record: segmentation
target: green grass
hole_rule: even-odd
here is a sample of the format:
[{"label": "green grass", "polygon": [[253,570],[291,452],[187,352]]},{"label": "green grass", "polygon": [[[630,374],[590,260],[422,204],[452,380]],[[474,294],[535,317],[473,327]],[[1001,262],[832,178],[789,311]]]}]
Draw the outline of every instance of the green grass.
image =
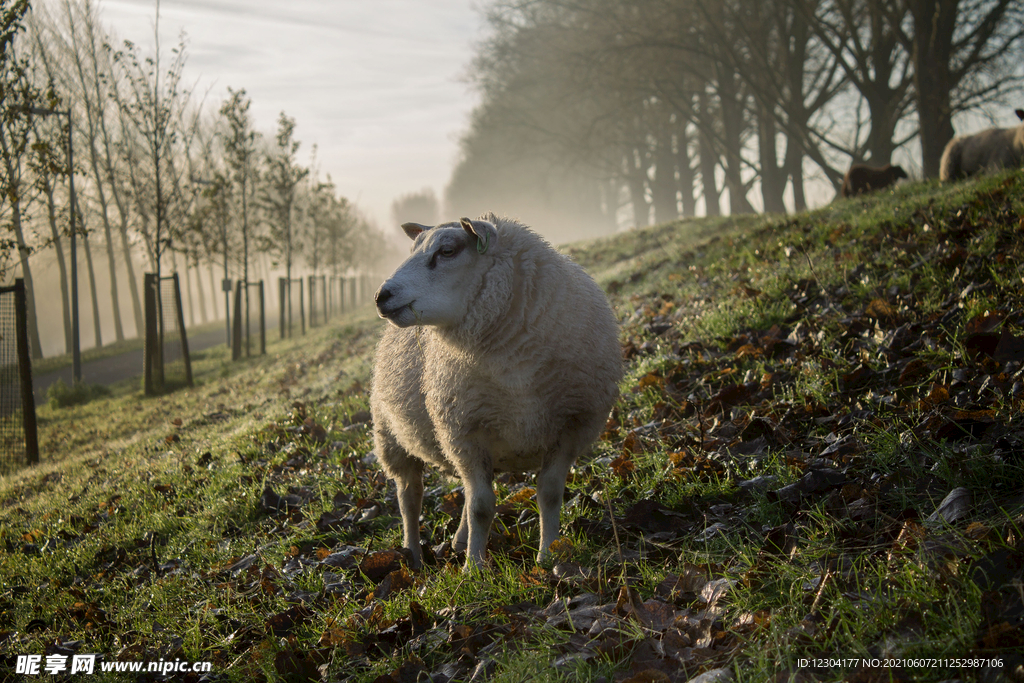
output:
[{"label": "green grass", "polygon": [[[39,409],[43,464],[0,479],[0,655],[42,654],[58,640],[118,661],[208,660],[221,681],[327,680],[684,681],[710,669],[727,668],[738,681],[790,680],[992,680],[1022,664],[1024,608],[1014,582],[1024,555],[1022,481],[1024,182],[1017,173],[949,186],[922,182],[790,217],[753,216],[677,222],[570,246],[567,251],[607,288],[620,320],[628,371],[606,432],[570,475],[555,559],[538,568],[533,561],[539,529],[531,474],[496,477],[499,512],[489,544],[491,566],[466,573],[447,547],[458,521],[460,490],[432,473],[427,478],[422,532],[435,557],[418,573],[402,567],[395,491],[372,460],[366,389],[380,323],[369,309],[296,340],[270,342],[267,356],[231,364],[222,346],[196,354],[196,387],[145,399],[133,381],[83,404]],[[947,663],[882,670],[858,662],[885,657],[938,658]],[[947,494],[962,486],[968,495],[947,521],[933,515]],[[859,663],[812,669],[799,662],[838,656]],[[956,658],[998,659],[1003,669],[948,664]],[[292,508],[274,507],[280,496],[292,496]]]},{"label": "green grass", "polygon": [[110,395],[110,390],[104,385],[91,384],[82,382],[76,383],[69,387],[62,379],[58,378],[47,390],[48,405],[52,408],[62,408],[87,403],[95,399]]}]

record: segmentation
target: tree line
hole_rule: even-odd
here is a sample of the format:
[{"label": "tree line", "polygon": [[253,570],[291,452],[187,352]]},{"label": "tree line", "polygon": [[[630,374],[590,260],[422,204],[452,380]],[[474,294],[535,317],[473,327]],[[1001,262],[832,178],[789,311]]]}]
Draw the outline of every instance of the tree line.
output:
[{"label": "tree line", "polygon": [[575,0],[497,0],[486,7],[491,36],[478,47],[469,78],[483,97],[461,142],[461,156],[445,194],[449,205],[475,210],[514,202],[521,196],[544,196],[556,216],[574,216],[602,229],[614,229],[618,213],[631,211],[631,223],[640,226],[699,213],[786,211],[786,196],[795,210],[806,209],[808,183],[823,180],[837,190],[850,163],[887,164],[896,152],[915,159],[924,177],[937,177],[942,148],[954,136],[953,117],[968,111],[995,111],[1021,92],[1024,4],[1016,0]]},{"label": "tree line", "polygon": [[[299,161],[294,119],[281,112],[274,135],[265,136],[255,129],[245,89],[231,89],[214,113],[182,78],[187,55],[184,36],[164,55],[159,41],[159,3],[153,52],[146,55],[134,41],[116,41],[100,24],[95,0],[63,0],[30,8],[28,0],[0,0],[0,280],[6,280],[15,269],[27,284],[32,357],[42,357],[32,276],[33,257],[51,250],[58,266],[67,349],[71,340],[66,250],[73,225],[84,259],[97,345],[103,344],[92,249],[105,249],[116,341],[144,333],[137,264],[153,272],[181,271],[191,305],[193,282],[203,322],[207,319],[207,282],[211,293],[221,289],[218,275],[247,281],[268,276],[271,268],[282,268],[290,280],[294,267],[317,274],[343,275],[349,268],[371,266],[381,255],[382,236],[318,168],[314,147],[309,163]],[[120,289],[128,286],[132,308],[130,321],[123,320]],[[77,192],[73,215],[70,191],[72,175]],[[69,134],[74,166],[69,166]]]}]

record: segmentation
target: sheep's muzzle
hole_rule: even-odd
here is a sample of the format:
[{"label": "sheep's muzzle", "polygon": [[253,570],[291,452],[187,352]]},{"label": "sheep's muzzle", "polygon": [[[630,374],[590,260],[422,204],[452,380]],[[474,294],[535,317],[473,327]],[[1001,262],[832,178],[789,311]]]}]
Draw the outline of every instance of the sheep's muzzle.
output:
[{"label": "sheep's muzzle", "polygon": [[412,302],[408,301],[401,303],[395,300],[394,291],[389,287],[386,281],[375,293],[374,298],[378,314],[382,318],[404,327],[409,323],[404,320],[403,312],[410,308]]}]

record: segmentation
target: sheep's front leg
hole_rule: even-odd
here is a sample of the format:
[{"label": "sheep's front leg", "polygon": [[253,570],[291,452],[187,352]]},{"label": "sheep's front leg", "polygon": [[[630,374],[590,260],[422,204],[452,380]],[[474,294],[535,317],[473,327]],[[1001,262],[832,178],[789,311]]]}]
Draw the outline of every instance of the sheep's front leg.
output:
[{"label": "sheep's front leg", "polygon": [[561,444],[537,474],[537,498],[540,515],[540,542],[537,561],[541,562],[549,556],[551,544],[559,537],[560,527],[560,514],[567,475],[575,459],[575,450]]},{"label": "sheep's front leg", "polygon": [[382,419],[375,427],[375,452],[388,477],[395,481],[399,508],[402,519],[403,545],[409,550],[410,565],[416,568],[422,567],[422,550],[420,545],[419,518],[422,510],[423,492],[423,461],[410,455],[396,440],[388,424]]},{"label": "sheep's front leg", "polygon": [[395,478],[399,508],[402,517],[403,537],[403,545],[410,551],[410,564],[415,568],[422,567],[422,551],[420,541],[420,525],[419,518],[422,510],[423,492],[423,480],[422,467],[409,469],[411,470]]}]

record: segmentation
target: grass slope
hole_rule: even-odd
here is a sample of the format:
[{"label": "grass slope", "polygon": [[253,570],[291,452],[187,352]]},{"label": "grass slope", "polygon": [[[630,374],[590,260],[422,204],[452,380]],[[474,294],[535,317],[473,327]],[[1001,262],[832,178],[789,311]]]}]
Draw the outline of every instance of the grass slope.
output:
[{"label": "grass slope", "polygon": [[[45,464],[0,479],[0,657],[11,672],[19,654],[99,653],[104,661],[210,661],[211,674],[175,673],[184,681],[685,681],[703,673],[743,680],[1013,680],[1023,675],[1024,613],[1019,573],[1024,562],[1022,476],[1024,181],[1018,173],[957,185],[916,184],[792,217],[749,216],[668,224],[573,246],[568,251],[607,288],[620,316],[628,374],[604,436],[570,476],[556,561],[542,568],[532,563],[539,526],[530,475],[498,476],[499,505],[488,571],[465,573],[447,545],[457,523],[462,491],[434,475],[428,480],[423,525],[432,560],[421,573],[403,566],[395,494],[372,459],[365,387],[379,324],[369,311],[298,341],[272,343],[268,357],[230,365],[215,348],[197,362],[198,388],[145,400],[129,385],[85,406],[40,411]],[[98,673],[95,680],[127,680],[128,674]]]}]

